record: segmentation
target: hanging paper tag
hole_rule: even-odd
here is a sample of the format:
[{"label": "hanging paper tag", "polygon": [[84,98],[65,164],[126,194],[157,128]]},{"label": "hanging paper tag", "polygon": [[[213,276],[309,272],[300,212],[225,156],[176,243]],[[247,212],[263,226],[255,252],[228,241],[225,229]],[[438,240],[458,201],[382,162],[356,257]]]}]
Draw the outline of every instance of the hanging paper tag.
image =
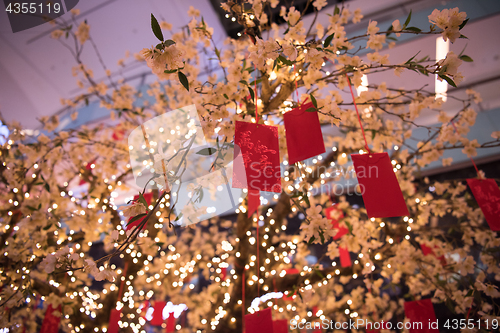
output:
[{"label": "hanging paper tag", "polygon": [[168,317],[167,319],[166,328],[166,333],[175,332],[175,329],[176,319],[173,312],[171,312]]},{"label": "hanging paper tag", "polygon": [[491,179],[467,179],[467,182],[478,204],[482,211],[489,226],[492,231],[500,231],[500,190],[495,180]]},{"label": "hanging paper tag", "polygon": [[325,209],[325,215],[330,221],[332,225],[332,228],[338,228],[338,231],[333,238],[333,240],[337,240],[348,233],[348,229],[346,227],[342,226],[339,227],[339,220],[343,218],[344,216],[343,212],[334,205]]},{"label": "hanging paper tag", "polygon": [[290,165],[321,154],[325,152],[325,148],[320,124],[317,112],[307,112],[306,110],[313,107],[313,103],[306,103],[284,114],[284,124],[286,132],[286,137],[288,156],[288,161]]},{"label": "hanging paper tag", "polygon": [[257,210],[260,204],[260,191],[256,190],[248,190],[248,217],[251,217],[253,213]]},{"label": "hanging paper tag", "polygon": [[273,332],[276,333],[288,333],[288,320],[284,319],[280,319],[282,320],[273,320]]},{"label": "hanging paper tag", "polygon": [[388,153],[371,153],[369,154],[355,154],[351,155],[366,210],[369,218],[373,217],[378,218],[404,216],[410,215],[398,182],[392,167]]},{"label": "hanging paper tag", "polygon": [[154,304],[152,318],[149,323],[153,326],[161,326],[164,321],[163,318],[163,310],[166,306],[166,302],[164,301],[156,301]]},{"label": "hanging paper tag", "polygon": [[[412,333],[424,333],[439,332],[439,329],[437,327],[437,323],[433,305],[430,299],[424,299],[422,300],[405,302],[404,307],[406,317],[413,323],[414,323],[408,332]],[[436,324],[435,326],[432,324]]]},{"label": "hanging paper tag", "polygon": [[339,247],[340,259],[341,267],[348,267],[352,266],[350,255],[348,250],[344,247]]},{"label": "hanging paper tag", "polygon": [[272,317],[271,308],[267,308],[256,312],[252,314],[245,314],[245,333],[273,333],[273,324]]},{"label": "hanging paper tag", "polygon": [[121,315],[121,310],[113,309],[112,309],[110,313],[110,315],[107,333],[118,333],[119,331],[119,322]]},{"label": "hanging paper tag", "polygon": [[[129,224],[128,224],[126,228],[129,230],[133,230],[134,228],[142,222],[145,217],[143,217]],[[148,192],[150,193],[144,193],[144,195],[143,196],[149,207],[150,203],[151,204],[153,196],[152,192]],[[139,199],[139,195],[135,195],[133,199],[135,201],[137,201]],[[142,228],[142,230],[146,229],[147,223],[145,223]],[[133,217],[130,217],[129,220],[130,221]]]},{"label": "hanging paper tag", "polygon": [[[59,326],[61,318],[61,307],[60,305],[55,309],[54,310],[51,304],[49,304],[45,314],[43,322],[40,331],[40,333],[58,333],[59,329]],[[55,312],[58,312],[58,315],[55,314]]]},{"label": "hanging paper tag", "polygon": [[[233,170],[233,188],[247,188],[250,190],[257,190],[280,193],[281,191],[281,175],[279,157],[279,149],[278,130],[276,126],[270,126],[237,121],[235,127],[235,148]],[[238,162],[239,149],[243,159],[244,170],[241,170],[241,162]]]}]

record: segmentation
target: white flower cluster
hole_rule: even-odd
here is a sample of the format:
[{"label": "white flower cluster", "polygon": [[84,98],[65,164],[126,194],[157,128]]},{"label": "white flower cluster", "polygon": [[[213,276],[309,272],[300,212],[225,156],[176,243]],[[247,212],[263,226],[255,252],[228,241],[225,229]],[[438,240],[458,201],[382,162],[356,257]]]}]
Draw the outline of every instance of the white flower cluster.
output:
[{"label": "white flower cluster", "polygon": [[41,264],[45,272],[49,274],[53,272],[56,268],[60,267],[63,261],[66,260],[71,261],[71,260],[75,261],[79,259],[78,253],[71,253],[71,249],[67,246],[63,248],[52,254],[47,255],[43,260]]},{"label": "white flower cluster", "polygon": [[85,271],[89,272],[95,279],[97,281],[102,281],[106,279],[107,280],[112,282],[115,281],[116,277],[116,273],[108,268],[106,268],[102,266],[98,269],[95,263],[92,259],[86,259],[85,262]]},{"label": "white flower cluster", "polygon": [[[445,59],[441,60],[437,63],[441,68],[445,68],[445,72],[441,74],[446,74],[452,77],[454,81],[457,85],[461,83],[464,78],[462,74],[458,70],[459,66],[464,62],[452,51],[449,51]],[[443,80],[438,76],[439,81]]]},{"label": "white flower cluster", "polygon": [[454,8],[452,9],[445,9],[441,11],[435,9],[428,17],[430,22],[434,24],[443,30],[442,35],[444,40],[446,41],[449,39],[452,43],[461,36],[460,29],[460,25],[463,23],[467,16],[465,12],[459,12],[459,8]]},{"label": "white flower cluster", "polygon": [[258,69],[264,69],[265,64],[267,59],[275,60],[279,55],[278,50],[279,52],[280,47],[274,39],[270,39],[266,41],[258,38],[256,40],[256,44],[249,47],[249,60],[255,64]]},{"label": "white flower cluster", "polygon": [[183,64],[184,51],[179,48],[174,44],[167,47],[165,47],[162,51],[153,46],[149,49],[145,47],[141,52],[141,53],[148,66],[160,79],[167,79],[169,75],[165,73],[165,70],[174,70],[183,67],[184,63]]}]

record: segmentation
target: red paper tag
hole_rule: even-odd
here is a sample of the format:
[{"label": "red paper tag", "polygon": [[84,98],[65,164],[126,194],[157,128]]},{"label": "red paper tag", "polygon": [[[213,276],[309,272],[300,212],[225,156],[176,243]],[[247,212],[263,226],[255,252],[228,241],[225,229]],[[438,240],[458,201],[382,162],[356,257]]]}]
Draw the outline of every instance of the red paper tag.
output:
[{"label": "red paper tag", "polygon": [[260,204],[260,191],[256,190],[249,190],[248,193],[248,217],[251,217],[254,212],[257,211],[258,208]]},{"label": "red paper tag", "polygon": [[444,255],[443,255],[438,258],[436,256],[433,250],[429,247],[424,244],[420,244],[420,245],[422,252],[425,256],[429,255],[433,255],[435,257],[439,260],[443,266],[447,264]]},{"label": "red paper tag", "polygon": [[112,309],[110,313],[109,323],[107,333],[118,333],[119,331],[119,322],[121,315],[121,310],[113,309]]},{"label": "red paper tag", "polygon": [[40,333],[58,333],[59,329],[60,320],[61,320],[60,316],[54,316],[53,312],[57,311],[61,312],[61,308],[60,304],[56,309],[53,309],[52,305],[50,303],[46,311],[42,325],[40,331]]},{"label": "red paper tag", "polygon": [[164,301],[156,301],[154,304],[154,310],[153,312],[151,321],[148,323],[153,326],[161,326],[164,321],[163,318],[163,310],[166,306],[166,302]]},{"label": "red paper tag", "polygon": [[338,228],[338,231],[332,239],[337,240],[348,233],[348,229],[346,227],[342,226],[338,227],[339,221],[339,220],[343,218],[344,216],[343,212],[334,205],[326,209],[325,212],[326,217],[330,220],[330,221],[332,225],[332,228]]},{"label": "red paper tag", "polygon": [[[127,229],[132,230],[137,226],[143,221],[144,217],[143,217],[127,225]],[[145,193],[143,194],[144,198],[148,205],[148,206],[151,204],[153,196],[152,192],[148,193]],[[135,195],[133,199],[135,201],[137,201],[139,199],[139,195]],[[145,223],[142,228],[142,230],[146,229],[147,223]],[[130,217],[129,220],[130,221],[133,217]]]},{"label": "red paper tag", "polygon": [[169,317],[167,318],[166,331],[167,333],[174,332],[175,332],[175,329],[176,319],[173,312],[171,312],[170,314],[169,312]]},{"label": "red paper tag", "polygon": [[350,255],[348,250],[344,247],[339,247],[340,258],[340,262],[342,267],[348,267],[352,266]]},{"label": "red paper tag", "polygon": [[425,299],[418,301],[413,301],[405,302],[404,307],[406,317],[413,323],[422,323],[417,329],[417,324],[411,325],[414,327],[409,329],[410,333],[422,333],[439,332],[439,329],[435,328],[431,328],[431,324],[436,321],[436,317],[432,303],[430,299]]},{"label": "red paper tag", "polygon": [[491,179],[467,179],[467,182],[478,204],[482,211],[489,226],[492,231],[500,231],[500,190],[495,180]]},{"label": "red paper tag", "polygon": [[288,156],[288,161],[291,165],[295,163],[321,154],[325,152],[325,148],[320,124],[317,112],[307,112],[306,110],[314,106],[311,102],[300,106],[284,114],[284,124],[286,132],[286,137]]},{"label": "red paper tag", "polygon": [[250,314],[245,315],[245,333],[273,333],[273,324],[272,317],[271,308],[266,308],[266,309]]},{"label": "red paper tag", "polygon": [[273,333],[288,333],[288,322],[286,319],[282,319],[280,320],[274,320],[273,323]]},{"label": "red paper tag", "polygon": [[372,153],[370,154],[355,154],[351,155],[365,206],[369,218],[375,217],[376,218],[404,216],[409,215],[408,209],[391,164],[390,159],[387,153]]},{"label": "red paper tag", "polygon": [[227,274],[227,269],[228,268],[225,267],[221,268],[221,279],[223,282],[226,278]]},{"label": "red paper tag", "polygon": [[[247,188],[250,190],[257,190],[280,193],[281,191],[281,175],[279,157],[278,127],[237,121],[235,127],[235,162],[233,165],[233,188]],[[240,149],[243,158],[244,172],[240,169],[241,165],[236,161]],[[245,177],[241,176],[245,173]]]}]

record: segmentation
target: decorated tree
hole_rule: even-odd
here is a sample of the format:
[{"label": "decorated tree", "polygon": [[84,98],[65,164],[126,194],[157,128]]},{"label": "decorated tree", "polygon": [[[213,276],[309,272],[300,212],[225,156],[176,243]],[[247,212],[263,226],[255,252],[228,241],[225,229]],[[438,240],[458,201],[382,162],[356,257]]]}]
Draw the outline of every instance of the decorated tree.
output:
[{"label": "decorated tree", "polygon": [[[345,322],[351,319],[392,322],[416,319],[414,309],[430,300],[435,304],[445,303],[457,318],[471,319],[476,328],[499,315],[497,282],[500,278],[498,226],[498,184],[477,170],[477,179],[468,180],[472,193],[468,191],[464,178],[438,182],[420,176],[420,169],[433,162],[452,163],[442,157],[445,150],[457,149],[473,159],[477,149],[500,146],[499,132],[492,133],[492,141],[481,143],[464,137],[474,123],[479,95],[471,90],[453,98],[461,104],[451,114],[443,111],[443,99],[424,88],[407,90],[384,82],[363,84],[363,77],[387,71],[399,76],[411,71],[443,80],[455,87],[463,79],[458,67],[471,57],[449,51],[445,59],[435,59],[420,53],[403,63],[391,63],[390,55],[378,52],[404,34],[436,34],[455,42],[468,20],[458,8],[431,12],[429,30],[412,26],[411,13],[405,22],[394,21],[390,27],[379,27],[375,21],[369,23],[366,34],[347,38],[344,25],[362,20],[361,11],[338,6],[330,11],[329,26],[304,25],[303,14],[293,7],[280,9],[285,28],[270,21],[265,8],[277,6],[278,1],[253,1],[248,3],[226,2],[222,8],[244,28],[243,37],[215,44],[213,32],[194,7],[190,9],[191,22],[179,32],[170,32],[168,23],[150,19],[156,45],[137,54],[135,60],[147,63],[157,80],[139,89],[109,76],[99,83],[82,58],[82,49],[92,41],[87,22],[60,22],[51,36],[70,46],[76,62],[74,73],[88,92],[63,103],[71,109],[96,101],[111,111],[111,122],[64,131],[54,131],[60,123],[57,116],[41,118],[45,133],[32,138],[16,123],[8,124],[9,134],[0,150],[1,309],[0,326],[15,332],[118,332],[142,332],[151,317],[171,330],[173,322],[160,317],[165,301],[186,305],[185,318],[175,323],[180,331],[242,331],[246,315],[272,307],[274,319]],[[264,162],[280,175],[263,177],[274,185],[246,183],[229,214],[211,213],[201,204],[204,196],[216,195],[219,185],[236,187],[234,179],[250,176],[249,161],[261,168]],[[190,104],[201,121],[192,123],[188,135],[173,128]],[[418,123],[422,111],[436,115],[440,125],[427,126]],[[417,144],[411,143],[414,129],[427,128],[428,137]],[[202,161],[191,170],[186,158],[191,150]],[[156,124],[163,135],[159,142],[145,124]],[[317,15],[327,2],[317,0],[308,2]],[[218,179],[198,180],[196,174],[220,173]],[[137,130],[142,143],[137,146],[130,139]],[[120,193],[134,193],[135,197],[119,201]],[[311,251],[319,258],[315,263],[308,262]],[[145,181],[139,179],[145,169],[150,173]],[[365,48],[369,51],[364,60],[358,53]],[[238,156],[243,158],[243,167],[235,166]],[[353,88],[362,88],[356,97]]]}]

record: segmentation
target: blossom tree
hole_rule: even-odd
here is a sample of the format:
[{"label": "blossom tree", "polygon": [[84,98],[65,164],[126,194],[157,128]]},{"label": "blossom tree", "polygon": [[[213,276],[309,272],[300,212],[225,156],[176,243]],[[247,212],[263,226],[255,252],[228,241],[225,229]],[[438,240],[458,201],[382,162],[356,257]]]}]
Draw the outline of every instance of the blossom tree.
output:
[{"label": "blossom tree", "polygon": [[[471,57],[451,52],[441,61],[420,54],[402,63],[391,63],[390,55],[378,52],[403,34],[437,34],[452,42],[461,37],[468,18],[457,8],[431,12],[429,31],[411,25],[411,14],[405,22],[394,21],[387,29],[371,20],[364,35],[347,37],[344,27],[348,22],[361,22],[362,11],[336,7],[330,10],[329,24],[305,26],[302,13],[293,7],[281,7],[280,15],[286,22],[284,30],[267,16],[266,7],[275,8],[279,2],[255,0],[244,3],[228,1],[221,6],[241,25],[244,33],[240,39],[227,39],[222,46],[215,42],[213,32],[194,7],[189,10],[191,22],[179,32],[170,32],[171,26],[152,17],[151,25],[158,44],[137,54],[135,60],[145,62],[157,77],[145,90],[108,78],[96,82],[92,69],[85,66],[80,51],[92,41],[89,23],[60,21],[52,37],[68,45],[71,39],[76,63],[74,73],[88,92],[63,103],[73,110],[93,100],[111,111],[112,123],[57,132],[58,116],[41,118],[46,133],[32,138],[16,123],[8,124],[10,133],[0,151],[1,270],[0,325],[13,331],[37,332],[50,315],[58,329],[69,332],[107,332],[116,319],[122,332],[144,332],[146,302],[167,301],[188,306],[187,321],[176,328],[182,331],[242,331],[244,315],[272,306],[274,319],[320,321],[326,318],[340,323],[354,317],[378,321],[404,321],[404,302],[429,297],[433,303],[445,303],[451,312],[478,325],[499,316],[498,297],[500,240],[485,222],[484,216],[462,179],[439,182],[420,177],[418,170],[435,161],[452,162],[442,158],[444,150],[456,149],[473,158],[477,149],[500,146],[499,132],[492,133],[492,141],[482,143],[465,138],[476,117],[475,105],[481,98],[473,90],[454,98],[463,104],[451,114],[443,111],[443,100],[423,88],[407,90],[382,82],[368,85],[354,100],[341,93],[363,86],[363,76],[386,71],[402,76],[407,71],[436,76],[454,86],[464,80],[458,67]],[[195,105],[205,137],[215,148],[208,155],[234,142],[236,121],[278,126],[282,192],[273,194],[249,217],[248,198],[241,199],[233,215],[215,217],[180,228],[180,217],[201,215],[199,208],[189,204],[182,211],[174,207],[175,187],[169,187],[165,169],[163,186],[150,191],[136,188],[126,135],[146,121],[187,105]],[[360,186],[338,192],[336,186],[355,173],[347,167],[350,154],[387,152],[410,214],[391,218],[369,218],[366,209],[353,204],[347,190],[362,192]],[[286,113],[309,100],[323,127],[335,126],[343,135],[324,135],[326,153],[294,164],[288,163],[286,135],[281,121]],[[132,189],[139,192],[134,200],[118,207],[115,194]],[[421,112],[435,113],[440,126],[419,125]],[[416,145],[410,143],[414,129],[422,127],[428,129],[428,137]],[[316,264],[306,260],[312,249],[323,249]],[[188,139],[177,142],[176,152],[190,151]],[[327,1],[309,1],[317,16]],[[369,52],[364,60],[353,45],[361,43]],[[156,151],[154,169],[161,170],[164,157]],[[104,254],[98,258],[89,254],[102,243]],[[453,223],[432,223],[445,216]],[[479,169],[477,177],[486,178]]]}]

